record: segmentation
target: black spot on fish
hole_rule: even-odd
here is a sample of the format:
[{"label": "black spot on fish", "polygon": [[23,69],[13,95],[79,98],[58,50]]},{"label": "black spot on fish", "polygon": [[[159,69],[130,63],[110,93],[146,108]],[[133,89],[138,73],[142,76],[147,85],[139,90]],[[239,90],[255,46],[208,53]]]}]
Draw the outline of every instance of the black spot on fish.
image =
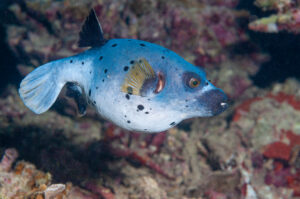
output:
[{"label": "black spot on fish", "polygon": [[173,126],[177,123],[173,122],[169,125],[172,126]]},{"label": "black spot on fish", "polygon": [[186,105],[185,107],[188,108],[190,106]]},{"label": "black spot on fish", "polygon": [[205,84],[206,86],[210,84],[208,83],[207,81]]},{"label": "black spot on fish", "polygon": [[136,107],[140,110],[143,110],[144,108],[144,106],[143,105],[139,105]]},{"label": "black spot on fish", "polygon": [[165,57],[163,56],[160,58],[165,59]]},{"label": "black spot on fish", "polygon": [[99,60],[102,60],[103,58],[103,56],[101,56],[100,55]]},{"label": "black spot on fish", "polygon": [[93,72],[90,71],[89,73],[91,74]]},{"label": "black spot on fish", "polygon": [[149,112],[145,112],[145,114],[149,114]]},{"label": "black spot on fish", "polygon": [[188,102],[188,99],[186,99],[185,102]]},{"label": "black spot on fish", "polygon": [[96,105],[96,101],[94,101],[95,106]]},{"label": "black spot on fish", "polygon": [[146,100],[151,101],[151,99],[149,98]]},{"label": "black spot on fish", "polygon": [[133,88],[129,86],[128,88],[127,86],[127,90],[128,94],[132,94],[133,92]]},{"label": "black spot on fish", "polygon": [[96,87],[97,90],[99,87]]},{"label": "black spot on fish", "polygon": [[127,97],[125,98],[129,100],[130,99],[130,95],[128,94],[127,93],[125,97]]},{"label": "black spot on fish", "polygon": [[84,62],[82,62],[82,65],[84,65]]},{"label": "black spot on fish", "polygon": [[91,89],[89,89],[89,96],[91,96]]},{"label": "black spot on fish", "polygon": [[116,47],[117,45],[118,44],[113,44],[112,47]]},{"label": "black spot on fish", "polygon": [[104,71],[105,75],[106,74],[108,70],[106,68]]},{"label": "black spot on fish", "polygon": [[103,82],[106,80],[102,79],[102,83]]},{"label": "black spot on fish", "polygon": [[127,115],[124,115],[125,118],[127,118]]},{"label": "black spot on fish", "polygon": [[70,63],[73,63],[73,60],[70,60]]},{"label": "black spot on fish", "polygon": [[134,64],[134,60],[132,60],[131,59],[130,64]]},{"label": "black spot on fish", "polygon": [[146,45],[142,43],[141,42],[140,46],[145,47]]},{"label": "black spot on fish", "polygon": [[128,71],[129,67],[127,66],[126,65],[123,69],[124,71]]},{"label": "black spot on fish", "polygon": [[128,119],[127,123],[131,123],[130,119],[129,121]]}]

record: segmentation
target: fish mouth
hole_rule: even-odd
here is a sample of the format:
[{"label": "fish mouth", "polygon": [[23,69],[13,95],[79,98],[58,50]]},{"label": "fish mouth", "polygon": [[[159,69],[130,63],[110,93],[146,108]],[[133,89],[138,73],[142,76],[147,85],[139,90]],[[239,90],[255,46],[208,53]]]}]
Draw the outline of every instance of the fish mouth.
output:
[{"label": "fish mouth", "polygon": [[214,116],[219,114],[223,112],[229,107],[229,103],[230,103],[225,93],[220,89],[214,89],[206,92],[198,99],[201,105],[206,109],[209,114],[210,112],[210,116]]}]

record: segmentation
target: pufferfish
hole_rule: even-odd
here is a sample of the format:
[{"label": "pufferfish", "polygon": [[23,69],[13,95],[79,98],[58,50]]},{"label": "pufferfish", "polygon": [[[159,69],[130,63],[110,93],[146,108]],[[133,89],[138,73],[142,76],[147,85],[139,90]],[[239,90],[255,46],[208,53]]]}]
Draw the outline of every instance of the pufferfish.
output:
[{"label": "pufferfish", "polygon": [[74,98],[77,103],[79,113],[84,114],[87,104],[91,104],[101,116],[127,130],[141,132],[161,132],[168,129],[189,118],[213,116],[221,113],[228,107],[227,98],[223,91],[215,86],[207,80],[204,70],[189,63],[174,52],[158,45],[144,41],[132,39],[114,39],[106,40],[103,36],[103,32],[93,8],[81,29],[79,41],[79,47],[92,47],[79,54],[47,63],[35,69],[22,80],[19,90],[19,95],[26,106],[36,114],[44,113],[52,106],[65,84],[68,88],[67,95]]}]

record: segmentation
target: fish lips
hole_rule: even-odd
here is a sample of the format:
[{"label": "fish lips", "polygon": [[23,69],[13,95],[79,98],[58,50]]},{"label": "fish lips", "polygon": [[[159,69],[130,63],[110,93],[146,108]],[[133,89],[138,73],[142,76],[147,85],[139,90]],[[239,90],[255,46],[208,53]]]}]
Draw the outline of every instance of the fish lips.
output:
[{"label": "fish lips", "polygon": [[202,108],[204,108],[206,113],[208,113],[207,117],[208,116],[214,116],[219,114],[225,111],[229,106],[229,102],[227,97],[225,93],[220,89],[216,89],[218,88],[214,89],[213,89],[206,92],[198,98],[198,102],[200,103]]}]

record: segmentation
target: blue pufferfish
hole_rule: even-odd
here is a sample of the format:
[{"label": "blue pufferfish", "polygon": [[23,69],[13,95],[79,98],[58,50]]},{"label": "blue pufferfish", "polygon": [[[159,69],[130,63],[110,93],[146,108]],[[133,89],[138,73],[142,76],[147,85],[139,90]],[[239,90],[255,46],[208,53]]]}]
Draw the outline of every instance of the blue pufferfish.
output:
[{"label": "blue pufferfish", "polygon": [[47,63],[35,69],[22,80],[19,90],[20,96],[26,106],[36,114],[40,114],[46,111],[52,106],[63,87],[67,85],[67,95],[75,99],[80,114],[84,115],[87,104],[91,104],[101,116],[121,127],[130,131],[147,132],[161,132],[168,129],[189,118],[213,116],[222,112],[228,107],[227,98],[223,91],[212,84],[207,80],[204,70],[189,63],[174,52],[158,45],[144,41],[132,39],[104,39],[101,26],[93,9],[92,9],[81,29],[79,43],[79,47],[92,47],[79,54]]}]

